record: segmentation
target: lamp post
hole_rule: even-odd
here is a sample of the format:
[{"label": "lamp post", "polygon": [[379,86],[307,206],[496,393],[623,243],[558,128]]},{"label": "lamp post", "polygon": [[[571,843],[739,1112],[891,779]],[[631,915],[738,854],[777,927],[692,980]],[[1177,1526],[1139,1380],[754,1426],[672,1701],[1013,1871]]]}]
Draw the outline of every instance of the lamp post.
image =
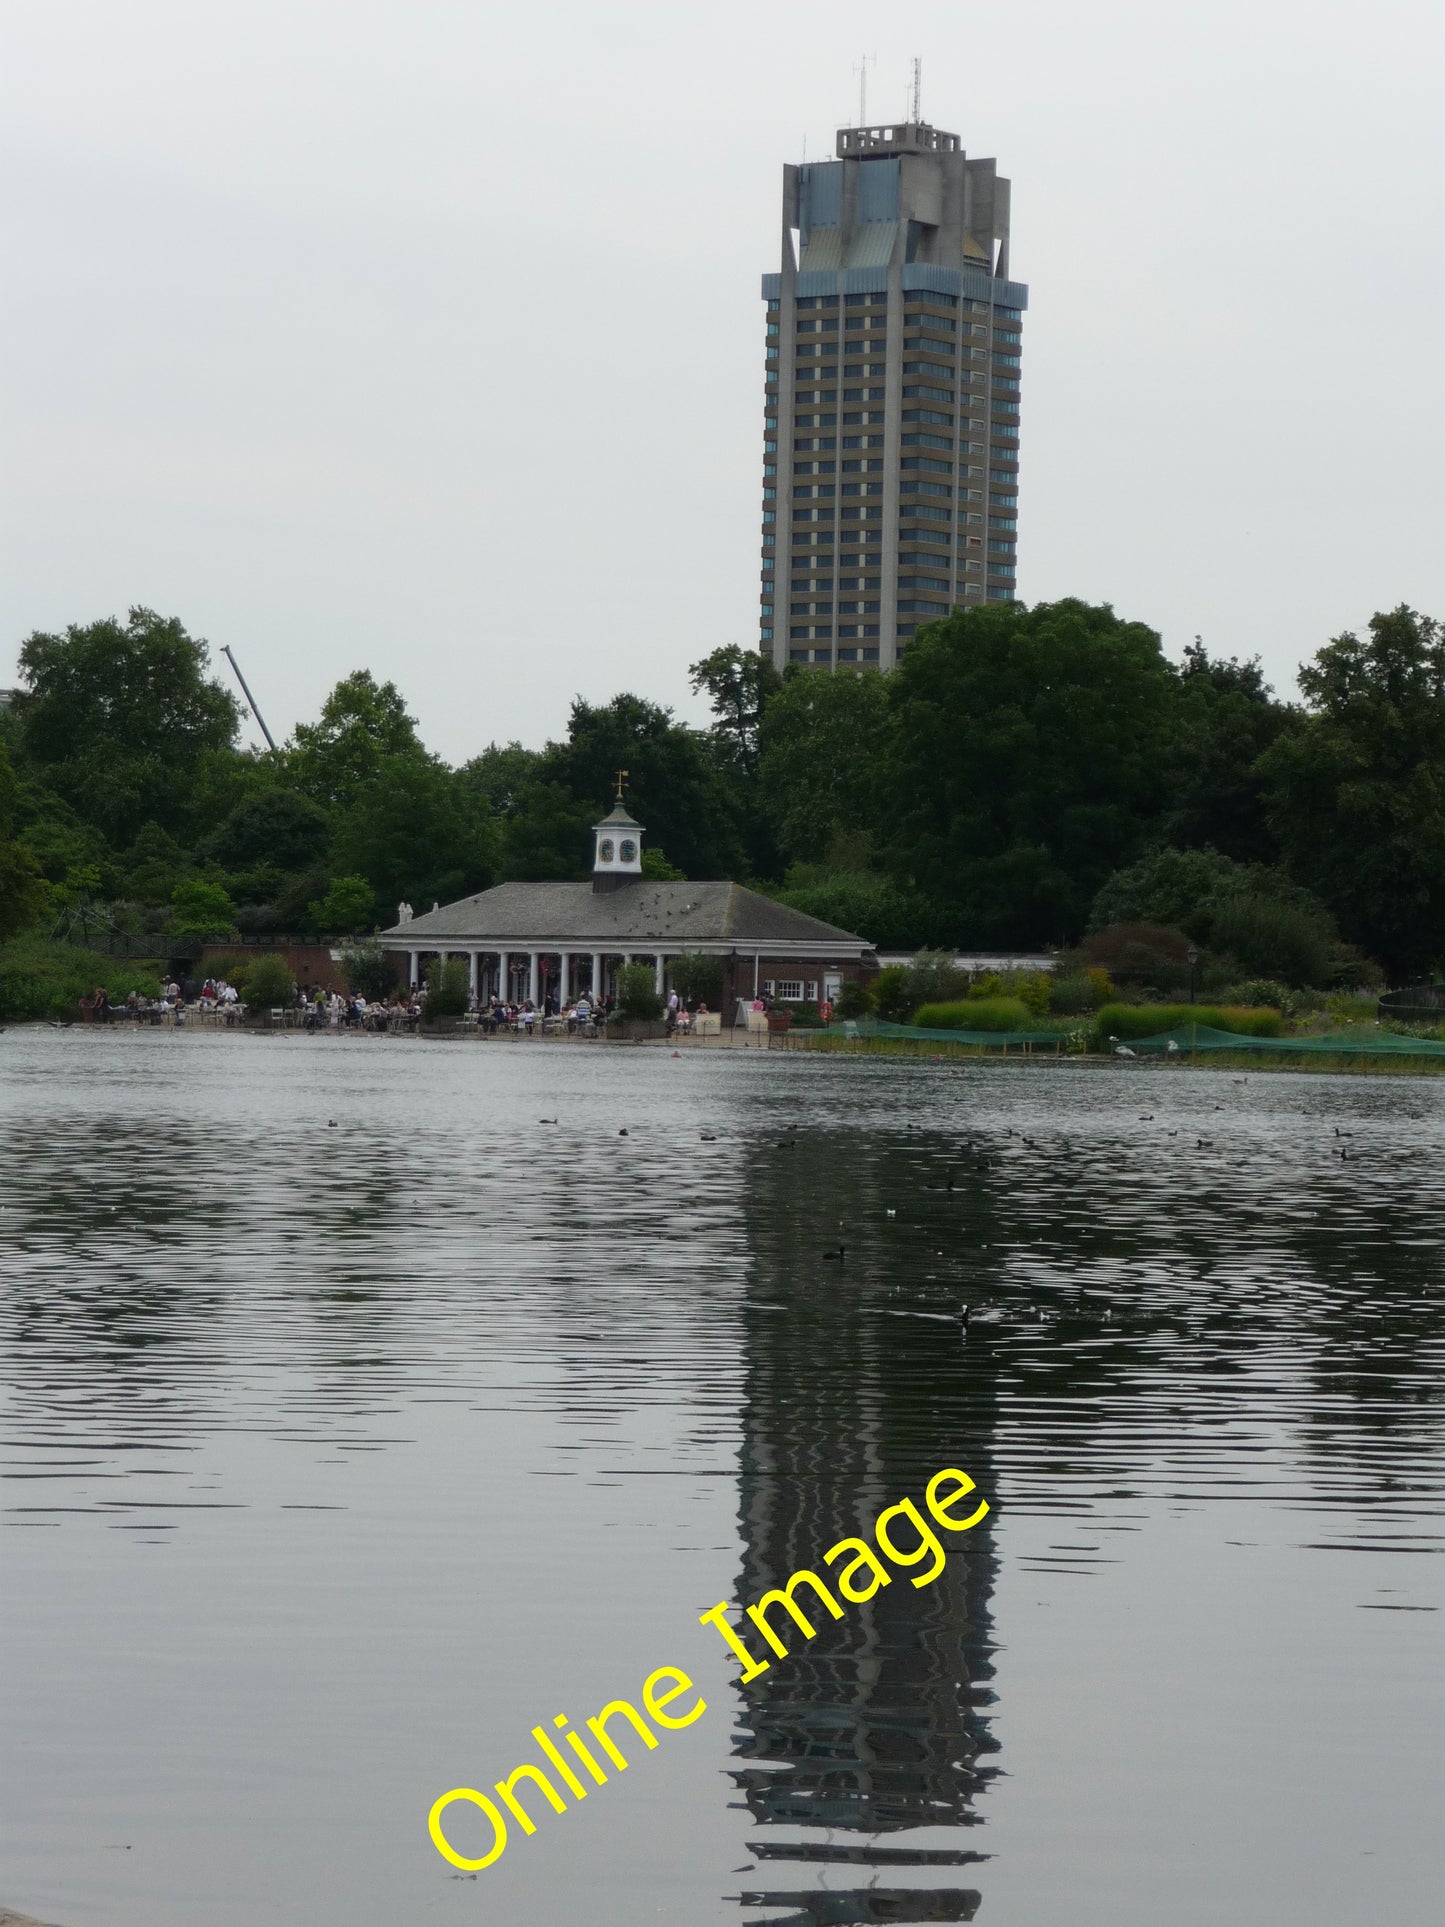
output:
[{"label": "lamp post", "polygon": [[1198,948],[1191,944],[1187,952],[1187,960],[1189,969],[1188,992],[1188,1000],[1191,1005],[1195,1002],[1195,971],[1199,956]]}]

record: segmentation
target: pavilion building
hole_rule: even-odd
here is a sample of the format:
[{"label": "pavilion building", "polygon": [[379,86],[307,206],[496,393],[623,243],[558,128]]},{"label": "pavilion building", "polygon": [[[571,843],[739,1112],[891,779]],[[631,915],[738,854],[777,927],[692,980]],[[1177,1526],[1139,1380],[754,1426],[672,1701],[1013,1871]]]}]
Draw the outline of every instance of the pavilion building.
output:
[{"label": "pavilion building", "polygon": [[472,989],[481,1000],[530,1001],[540,1009],[551,996],[562,1006],[585,991],[594,998],[615,996],[618,969],[642,961],[653,968],[659,993],[666,993],[669,960],[682,953],[717,956],[723,964],[722,1010],[735,1010],[737,1000],[764,997],[781,1004],[835,1000],[842,983],[877,969],[872,943],[732,882],[659,882],[642,874],[642,826],[630,815],[619,793],[612,811],[594,826],[594,863],[590,882],[509,882],[418,916],[409,915],[378,938],[382,948],[404,960],[408,983],[420,985],[433,961],[458,957],[467,964]]}]

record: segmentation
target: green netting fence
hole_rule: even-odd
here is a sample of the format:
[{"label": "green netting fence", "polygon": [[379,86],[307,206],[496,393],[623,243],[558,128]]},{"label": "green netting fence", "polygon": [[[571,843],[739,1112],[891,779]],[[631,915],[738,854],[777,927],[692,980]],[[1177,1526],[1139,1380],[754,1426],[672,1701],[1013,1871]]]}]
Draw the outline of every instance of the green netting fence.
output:
[{"label": "green netting fence", "polygon": [[1068,1045],[1070,1033],[1058,1031],[974,1031],[940,1028],[926,1028],[894,1023],[885,1019],[866,1019],[835,1021],[827,1027],[827,1035],[871,1039],[894,1039],[903,1041],[947,1043],[1006,1050],[1013,1046],[1025,1049],[1049,1048],[1062,1052]]},{"label": "green netting fence", "polygon": [[[1445,1058],[1445,1043],[1396,1033],[1365,1024],[1316,1035],[1259,1037],[1224,1031],[1203,1024],[1182,1025],[1149,1037],[1129,1039],[1125,1048],[1131,1053],[1192,1056],[1202,1053],[1229,1052],[1282,1057]],[[823,1031],[795,1033],[801,1039],[809,1035],[959,1045],[1003,1051],[1011,1050],[1065,1052],[1078,1031],[971,1031],[921,1028],[877,1019],[835,1021]]]},{"label": "green netting fence", "polygon": [[1445,1043],[1386,1031],[1370,1025],[1349,1026],[1334,1032],[1296,1037],[1254,1037],[1223,1031],[1204,1025],[1184,1025],[1146,1038],[1128,1040],[1128,1048],[1136,1053],[1188,1054],[1223,1051],[1276,1055],[1322,1055],[1396,1057],[1402,1056],[1445,1057]]}]

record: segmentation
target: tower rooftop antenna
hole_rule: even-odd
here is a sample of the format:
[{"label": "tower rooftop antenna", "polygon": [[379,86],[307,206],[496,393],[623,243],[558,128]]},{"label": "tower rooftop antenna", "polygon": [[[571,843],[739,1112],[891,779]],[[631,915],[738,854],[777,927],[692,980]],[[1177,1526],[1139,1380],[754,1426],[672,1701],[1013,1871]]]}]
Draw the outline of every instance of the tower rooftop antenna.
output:
[{"label": "tower rooftop antenna", "polygon": [[858,126],[865,126],[867,122],[867,78],[869,63],[876,63],[876,54],[861,54],[854,71],[858,76],[859,87],[858,104]]},{"label": "tower rooftop antenna", "polygon": [[912,81],[910,111],[910,121],[915,125],[921,123],[921,57],[915,56],[912,65]]}]

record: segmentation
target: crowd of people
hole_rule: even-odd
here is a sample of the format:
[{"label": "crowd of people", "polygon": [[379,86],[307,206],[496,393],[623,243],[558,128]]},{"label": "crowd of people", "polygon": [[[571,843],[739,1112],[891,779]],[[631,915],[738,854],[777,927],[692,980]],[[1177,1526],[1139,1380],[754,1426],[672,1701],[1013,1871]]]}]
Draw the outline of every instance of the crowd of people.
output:
[{"label": "crowd of people", "polygon": [[[120,1005],[112,1005],[103,985],[79,1001],[83,1017],[96,1023],[124,1020],[185,1024],[189,1013],[239,1023],[247,1012],[241,991],[224,978],[208,977],[200,984],[170,980],[154,998],[133,990]],[[424,1013],[425,991],[416,984],[389,997],[368,1000],[362,993],[330,990],[318,982],[295,987],[285,1011],[306,1030],[343,1029],[378,1031],[415,1030]],[[543,1030],[595,1037],[615,1013],[615,999],[608,995],[595,999],[585,990],[565,1007],[550,993],[538,1007],[531,999],[508,1001],[496,996],[469,995],[466,1014],[489,1035],[504,1031],[529,1035]],[[707,1004],[700,1004],[695,1015],[674,990],[668,998],[664,1015],[667,1034],[688,1035],[694,1027],[695,1018],[707,1015]]]}]

